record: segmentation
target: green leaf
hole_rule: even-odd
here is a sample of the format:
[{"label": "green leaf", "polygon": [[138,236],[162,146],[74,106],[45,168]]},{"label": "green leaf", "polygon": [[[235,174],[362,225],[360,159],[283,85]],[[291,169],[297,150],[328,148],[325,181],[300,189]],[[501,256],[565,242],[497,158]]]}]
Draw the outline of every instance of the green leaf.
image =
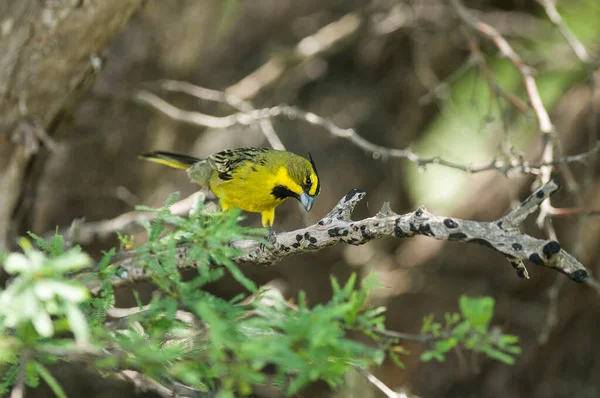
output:
[{"label": "green leaf", "polygon": [[112,258],[116,253],[116,252],[115,248],[111,248],[110,250],[104,253],[102,258],[98,264],[98,267],[99,271],[103,271],[110,265]]},{"label": "green leaf", "polygon": [[505,347],[506,346],[515,344],[519,342],[519,337],[514,335],[505,334],[500,337],[498,345],[501,347]]},{"label": "green leaf", "polygon": [[53,248],[45,239],[37,235],[30,231],[27,231],[27,233],[34,241],[39,248],[49,254],[52,254]]},{"label": "green leaf", "polygon": [[70,251],[52,259],[48,263],[48,267],[50,267],[56,272],[60,273],[64,273],[81,269],[86,267],[90,265],[92,261],[90,257],[86,254],[78,251],[70,250]]},{"label": "green leaf", "polygon": [[333,275],[330,275],[330,279],[334,296],[338,294],[341,290],[341,288],[338,281],[337,280]]},{"label": "green leaf", "polygon": [[2,376],[2,381],[0,384],[0,394],[7,394],[15,383],[19,372],[19,362],[13,362],[7,367],[3,367],[4,374]]},{"label": "green leaf", "polygon": [[50,388],[57,398],[67,398],[66,394],[56,379],[52,375],[46,367],[37,361],[33,361],[38,374],[46,383]]},{"label": "green leaf", "polygon": [[301,313],[307,311],[306,293],[302,290],[299,292],[298,299],[298,311]]},{"label": "green leaf", "polygon": [[348,279],[343,289],[343,297],[349,297],[350,295],[354,290],[357,278],[357,274],[356,273],[352,273]]},{"label": "green leaf", "polygon": [[0,364],[5,363],[13,363],[16,359],[16,355],[21,345],[21,341],[11,336],[0,336]]},{"label": "green leaf", "polygon": [[170,209],[177,200],[179,198],[180,194],[179,192],[174,192],[169,195],[164,204],[164,208],[166,209]]},{"label": "green leaf", "polygon": [[493,316],[494,310],[494,299],[490,297],[471,298],[465,295],[462,295],[459,300],[459,306],[463,317],[473,325],[473,327],[483,332],[487,331],[490,322]]},{"label": "green leaf", "polygon": [[388,353],[389,357],[395,365],[402,369],[405,369],[405,364],[401,361],[399,356],[397,353],[393,352],[390,352]]},{"label": "green leaf", "polygon": [[453,330],[452,334],[456,337],[461,340],[465,339],[467,335],[471,329],[471,325],[469,321],[464,321],[460,323],[453,329]]},{"label": "green leaf", "polygon": [[244,275],[238,267],[231,261],[227,259],[223,259],[222,264],[224,265],[234,278],[239,283],[250,292],[255,293],[258,289],[255,283]]},{"label": "green leaf", "polygon": [[39,385],[40,378],[38,377],[40,376],[36,365],[36,361],[31,360],[20,366],[25,366],[25,381],[26,385],[30,387],[35,388]]},{"label": "green leaf", "polygon": [[484,351],[488,356],[492,358],[500,361],[508,365],[514,365],[515,361],[515,359],[511,356],[510,355],[503,352],[495,349],[490,348]]},{"label": "green leaf", "polygon": [[423,320],[423,324],[421,328],[421,333],[424,334],[428,333],[432,330],[432,326],[434,318],[434,315],[432,314],[428,314],[430,315],[425,316]]},{"label": "green leaf", "polygon": [[450,339],[436,341],[436,349],[438,352],[445,353],[449,351],[457,345],[459,341],[457,338],[448,338]]},{"label": "green leaf", "polygon": [[427,362],[433,359],[435,359],[440,362],[443,362],[445,359],[444,355],[437,351],[435,351],[429,350],[431,351],[426,351],[422,353],[420,357],[422,361]]},{"label": "green leaf", "polygon": [[55,257],[57,257],[63,254],[64,250],[64,240],[63,236],[58,234],[58,230],[53,237],[50,242],[51,249],[50,254],[51,254]]}]

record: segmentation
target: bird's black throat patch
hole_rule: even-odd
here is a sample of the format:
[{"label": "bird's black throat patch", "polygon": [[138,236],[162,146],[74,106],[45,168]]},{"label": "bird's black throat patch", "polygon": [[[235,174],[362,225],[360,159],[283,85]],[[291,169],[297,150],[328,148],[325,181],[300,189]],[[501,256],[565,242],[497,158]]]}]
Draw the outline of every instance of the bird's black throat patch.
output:
[{"label": "bird's black throat patch", "polygon": [[271,193],[275,198],[280,199],[284,199],[290,197],[298,198],[298,194],[297,194],[286,187],[281,185],[277,185],[272,189]]}]

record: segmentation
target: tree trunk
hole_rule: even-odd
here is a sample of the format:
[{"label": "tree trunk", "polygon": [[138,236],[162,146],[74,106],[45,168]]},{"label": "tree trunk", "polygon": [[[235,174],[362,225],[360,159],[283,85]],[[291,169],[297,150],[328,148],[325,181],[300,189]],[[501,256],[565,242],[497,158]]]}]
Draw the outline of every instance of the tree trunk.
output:
[{"label": "tree trunk", "polygon": [[101,66],[101,53],[142,4],[142,0],[105,0],[101,1],[69,0],[46,2],[35,0],[25,0],[13,1],[5,0],[0,3],[0,119],[0,170],[5,170],[0,176],[0,249],[7,249],[11,244],[11,239],[23,220],[30,214],[33,202],[31,195],[35,189],[38,172],[43,169],[44,151],[39,151],[40,147],[51,148],[51,138],[60,122],[72,112],[80,96],[89,89],[96,73]]}]

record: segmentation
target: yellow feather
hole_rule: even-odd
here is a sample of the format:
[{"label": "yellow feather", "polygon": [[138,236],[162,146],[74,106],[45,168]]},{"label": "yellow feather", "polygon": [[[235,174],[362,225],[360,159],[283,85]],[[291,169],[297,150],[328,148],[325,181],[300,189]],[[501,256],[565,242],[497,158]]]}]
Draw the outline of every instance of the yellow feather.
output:
[{"label": "yellow feather", "polygon": [[301,194],[303,190],[301,186],[291,178],[288,172],[286,167],[280,167],[277,171],[275,175],[271,180],[271,184],[275,186],[276,185],[281,185],[286,187],[296,194]]},{"label": "yellow feather", "polygon": [[[220,152],[212,155],[205,161],[183,155],[164,152],[156,152],[142,156],[144,159],[181,169],[187,169],[193,181],[206,183],[220,201],[223,211],[235,207],[245,211],[261,213],[262,223],[264,227],[272,227],[275,218],[274,209],[289,197],[306,200],[309,194],[308,210],[319,193],[319,180],[313,163],[304,158],[289,152],[262,148],[240,148]],[[198,172],[207,178],[192,178],[195,174],[189,171],[199,167]]]},{"label": "yellow feather", "polygon": [[170,160],[158,158],[143,158],[152,162],[153,162],[161,164],[174,168],[181,169],[186,169],[190,166],[176,161],[174,160]]}]

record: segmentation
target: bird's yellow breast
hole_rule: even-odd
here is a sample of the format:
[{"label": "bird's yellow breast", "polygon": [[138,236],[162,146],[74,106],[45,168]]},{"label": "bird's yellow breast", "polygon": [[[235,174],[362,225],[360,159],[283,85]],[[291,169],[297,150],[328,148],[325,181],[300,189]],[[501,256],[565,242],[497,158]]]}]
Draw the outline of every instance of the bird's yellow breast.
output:
[{"label": "bird's yellow breast", "polygon": [[222,208],[225,210],[231,207],[236,207],[242,210],[253,212],[263,212],[274,209],[286,199],[276,198],[272,193],[273,189],[278,185],[282,185],[299,194],[302,192],[302,188],[294,181],[290,177],[285,166],[280,167],[274,170],[264,165],[247,162],[241,165],[232,172],[232,178],[229,180],[222,180],[216,172],[212,173],[210,180],[210,188],[213,192],[220,200]]}]

